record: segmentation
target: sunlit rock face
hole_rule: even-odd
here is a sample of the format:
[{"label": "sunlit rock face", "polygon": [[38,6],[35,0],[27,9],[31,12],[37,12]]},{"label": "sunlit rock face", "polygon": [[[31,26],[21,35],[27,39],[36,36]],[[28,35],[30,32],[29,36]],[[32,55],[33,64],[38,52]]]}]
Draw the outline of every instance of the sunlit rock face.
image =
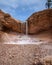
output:
[{"label": "sunlit rock face", "polygon": [[39,33],[39,32],[50,29],[52,26],[52,9],[48,9],[46,10],[34,13],[27,19],[28,23],[28,33],[31,34]]},{"label": "sunlit rock face", "polygon": [[[4,13],[1,9],[0,12],[0,31],[1,29],[5,31],[5,30],[9,30],[9,29],[17,32],[21,32],[21,22],[18,20],[16,20],[13,18],[7,13]],[[2,27],[3,27],[3,28],[2,29]]]}]

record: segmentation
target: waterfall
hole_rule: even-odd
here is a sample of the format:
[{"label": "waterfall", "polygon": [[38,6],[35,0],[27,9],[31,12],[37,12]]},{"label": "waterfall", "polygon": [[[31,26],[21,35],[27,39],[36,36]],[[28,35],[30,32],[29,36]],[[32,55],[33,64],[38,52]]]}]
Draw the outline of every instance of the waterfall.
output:
[{"label": "waterfall", "polygon": [[26,20],[26,37],[28,34],[28,22]]}]

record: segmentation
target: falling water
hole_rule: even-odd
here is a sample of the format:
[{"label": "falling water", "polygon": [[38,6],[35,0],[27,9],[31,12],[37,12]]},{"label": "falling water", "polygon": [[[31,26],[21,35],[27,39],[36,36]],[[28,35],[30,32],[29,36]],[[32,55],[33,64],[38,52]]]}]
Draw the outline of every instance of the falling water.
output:
[{"label": "falling water", "polygon": [[28,36],[28,22],[26,20],[26,36]]}]

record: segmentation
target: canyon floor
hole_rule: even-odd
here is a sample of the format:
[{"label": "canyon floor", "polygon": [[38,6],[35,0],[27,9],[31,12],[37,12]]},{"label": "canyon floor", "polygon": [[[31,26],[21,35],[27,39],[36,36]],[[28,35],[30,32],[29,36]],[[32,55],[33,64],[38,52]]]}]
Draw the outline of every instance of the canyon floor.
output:
[{"label": "canyon floor", "polygon": [[[46,32],[36,35],[27,35],[29,36],[22,34],[17,34],[12,32],[8,33],[4,32],[0,33],[0,65],[34,65],[38,62],[44,63],[45,60],[50,60],[52,64],[52,61],[52,31],[50,34],[50,30],[48,33],[48,31],[44,31]],[[49,62],[47,63],[50,65],[52,65],[50,64],[49,63]]]}]

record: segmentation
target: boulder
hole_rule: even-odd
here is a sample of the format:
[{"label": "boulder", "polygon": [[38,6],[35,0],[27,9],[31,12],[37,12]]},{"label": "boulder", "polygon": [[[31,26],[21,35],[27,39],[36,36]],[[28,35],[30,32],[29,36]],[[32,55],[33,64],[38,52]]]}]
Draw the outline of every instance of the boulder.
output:
[{"label": "boulder", "polygon": [[44,65],[52,65],[52,55],[48,56],[47,56],[43,58]]}]

